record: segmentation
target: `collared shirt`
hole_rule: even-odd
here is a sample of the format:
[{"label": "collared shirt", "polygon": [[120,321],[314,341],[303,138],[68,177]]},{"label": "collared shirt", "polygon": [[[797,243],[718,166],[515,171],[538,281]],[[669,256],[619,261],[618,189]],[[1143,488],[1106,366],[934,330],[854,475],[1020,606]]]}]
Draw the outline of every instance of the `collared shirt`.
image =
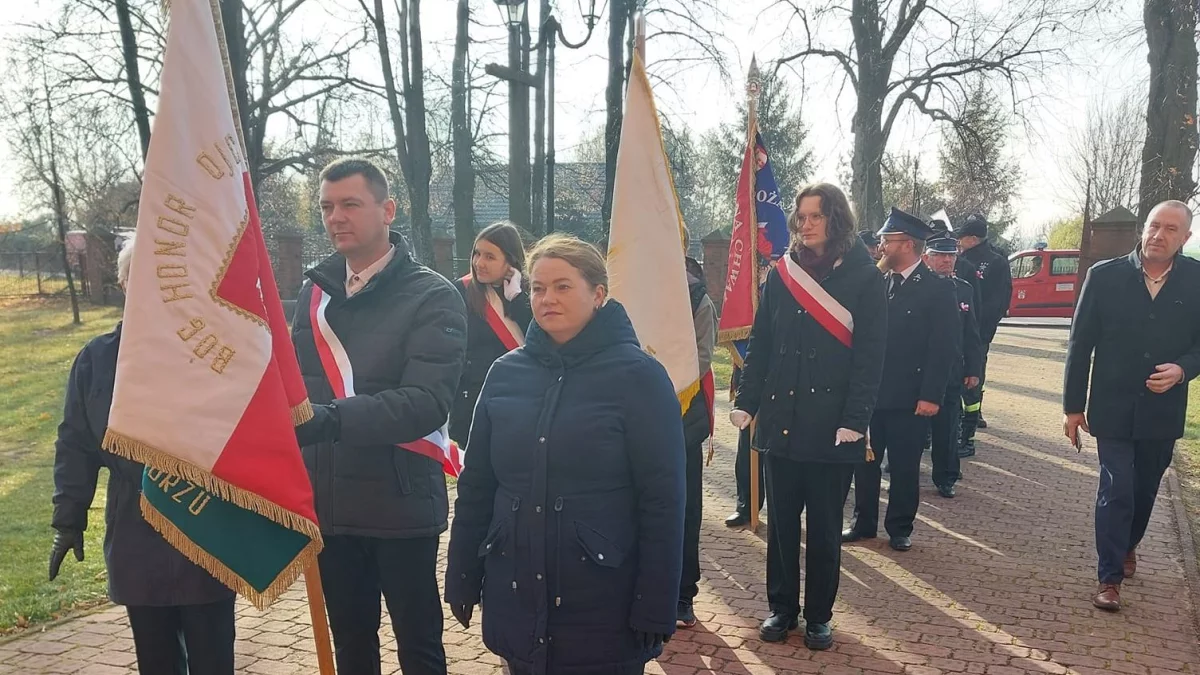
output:
[{"label": "collared shirt", "polygon": [[899,272],[902,276],[905,281],[912,275],[915,270],[922,262],[919,257],[912,265],[905,269]]},{"label": "collared shirt", "polygon": [[1174,265],[1173,262],[1159,277],[1151,277],[1145,270],[1144,265],[1142,269],[1144,282],[1149,293],[1154,300],[1164,284],[1166,279],[1173,269]]},{"label": "collared shirt", "polygon": [[888,291],[889,300],[893,297],[903,282],[907,281],[921,261],[919,258],[915,263],[903,270],[891,273]]},{"label": "collared shirt", "polygon": [[372,277],[385,268],[395,255],[395,247],[393,244],[389,249],[381,258],[370,265],[360,272],[356,273],[352,270],[348,261],[346,265],[346,296],[351,297],[365,287]]}]

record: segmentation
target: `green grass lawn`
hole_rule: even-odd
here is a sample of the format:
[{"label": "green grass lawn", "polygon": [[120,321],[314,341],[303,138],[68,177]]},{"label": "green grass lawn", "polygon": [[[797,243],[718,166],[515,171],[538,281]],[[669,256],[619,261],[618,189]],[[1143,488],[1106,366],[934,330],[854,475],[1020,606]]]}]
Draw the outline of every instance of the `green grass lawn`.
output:
[{"label": "green grass lawn", "polygon": [[54,532],[50,527],[55,429],[61,418],[64,384],[74,357],[91,337],[110,331],[119,319],[119,310],[81,304],[82,326],[72,326],[69,302],[57,299],[0,301],[0,634],[50,620],[74,609],[94,604],[105,599],[106,580],[102,554],[104,489],[108,475],[102,473],[86,536],[86,558],[82,564],[69,555],[56,582],[47,582],[49,551]]},{"label": "green grass lawn", "polygon": [[1200,557],[1200,378],[1190,383],[1188,413],[1184,439],[1177,444],[1174,459],[1174,465],[1183,489],[1182,498],[1191,523],[1191,529],[1196,552]]}]

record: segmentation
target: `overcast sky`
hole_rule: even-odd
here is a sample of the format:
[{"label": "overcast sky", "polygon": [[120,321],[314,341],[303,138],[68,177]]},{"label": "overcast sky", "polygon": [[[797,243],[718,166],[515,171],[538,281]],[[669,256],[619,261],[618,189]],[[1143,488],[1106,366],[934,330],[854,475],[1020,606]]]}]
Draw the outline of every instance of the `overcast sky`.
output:
[{"label": "overcast sky", "polygon": [[[1105,15],[1094,34],[1122,29],[1139,37],[1121,42],[1116,49],[1105,37],[1082,41],[1067,54],[1072,63],[1045,73],[1021,110],[1024,122],[1014,124],[1010,152],[1024,172],[1016,205],[1020,228],[1031,232],[1046,222],[1068,214],[1073,200],[1066,193],[1061,167],[1070,151],[1065,140],[1085,123],[1089,104],[1120,97],[1130,90],[1144,89],[1148,69],[1141,34],[1141,4],[1130,0]],[[754,53],[764,66],[796,49],[797,31],[785,29],[787,16],[774,9],[772,0],[721,0],[731,18],[720,23],[726,33],[720,46],[730,65],[732,81],[725,81],[711,68],[699,67],[672,78],[673,91],[661,86],[656,93],[662,112],[700,132],[736,117],[735,102],[744,96],[744,74]],[[799,72],[786,74],[808,127],[818,169],[815,177],[835,181],[853,146],[848,124],[853,112],[853,96],[841,87],[840,69],[818,59]],[[603,124],[606,71],[606,28],[601,24],[589,44],[579,51],[558,48],[557,141],[562,158],[570,160],[572,148]],[[429,47],[426,66],[448,70],[454,31],[454,0],[427,0],[423,5],[423,28]],[[910,115],[897,123],[888,150],[921,154],[923,167],[935,167],[939,130],[920,115]],[[478,19],[491,25],[472,34],[478,40],[497,38],[495,46],[481,45],[471,55],[476,61],[501,60],[504,30],[499,24],[500,13],[491,0],[475,0]],[[38,0],[24,3],[8,2],[0,22],[0,37],[17,32],[17,24],[53,14],[64,0]],[[0,143],[0,219],[19,215],[22,206],[15,192],[14,169],[8,161],[8,148]],[[322,29],[346,14],[339,8],[358,6],[345,0],[322,0],[303,24],[305,34]],[[586,32],[576,0],[560,0],[561,18],[569,39],[579,40]],[[666,39],[649,42],[648,62],[678,49]],[[507,129],[502,110],[494,118],[496,129]],[[836,26],[824,30],[849,31],[848,26]],[[605,0],[597,0],[597,13],[605,5]],[[506,139],[498,138],[502,153]]]}]

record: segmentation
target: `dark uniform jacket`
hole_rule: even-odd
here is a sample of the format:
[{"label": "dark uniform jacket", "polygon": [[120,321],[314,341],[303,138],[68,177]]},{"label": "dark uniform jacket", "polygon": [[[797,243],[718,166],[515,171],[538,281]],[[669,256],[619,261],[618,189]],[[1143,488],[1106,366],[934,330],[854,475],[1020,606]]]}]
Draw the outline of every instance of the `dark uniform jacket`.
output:
[{"label": "dark uniform jacket", "polygon": [[960,255],[956,260],[954,272],[956,277],[969,283],[972,288],[973,293],[972,312],[975,317],[978,333],[979,315],[980,309],[982,306],[980,285],[981,281],[978,276],[978,268],[972,263],[968,261]]},{"label": "dark uniform jacket", "polygon": [[877,267],[862,244],[858,242],[823,281],[820,286],[851,313],[854,323],[852,347],[848,349],[801,307],[784,284],[778,269],[773,269],[765,282],[750,336],[745,365],[738,388],[735,407],[757,417],[756,447],[796,461],[855,463],[865,460],[865,440],[834,446],[838,427],[866,433],[879,389],[889,320],[885,287]]},{"label": "dark uniform jacket", "polygon": [[106,431],[113,391],[121,330],[119,324],[115,331],[91,340],[78,355],[72,367],[66,390],[64,414],[55,445],[53,527],[84,531],[88,524],[88,511],[93,500],[101,466],[109,470],[105,515],[104,553],[108,577],[109,596],[114,603],[133,606],[171,606],[205,604],[228,600],[234,593],[186,558],[147,523],[140,512],[140,496],[144,466],[102,450],[101,443]]},{"label": "dark uniform jacket", "polygon": [[963,252],[960,256],[977,267],[976,276],[979,282],[980,300],[978,319],[982,341],[986,345],[992,342],[1001,320],[1007,315],[1012,293],[1012,283],[1010,267],[1007,258],[993,247],[987,240],[983,240],[975,247]]},{"label": "dark uniform jacket", "polygon": [[915,410],[918,400],[939,404],[943,401],[953,364],[960,357],[961,327],[958,321],[957,294],[952,281],[938,277],[922,261],[892,296],[887,305],[888,325],[886,355],[876,408],[880,410]]},{"label": "dark uniform jacket", "polygon": [[947,391],[962,389],[962,381],[967,377],[981,377],[982,369],[982,344],[978,328],[974,303],[977,296],[974,288],[971,284],[956,276],[951,279],[955,285],[959,312],[958,316],[961,327],[960,356],[953,364]]},{"label": "dark uniform jacket", "polygon": [[[460,280],[453,282],[467,308],[467,340],[466,359],[450,417],[449,434],[461,446],[466,444],[474,407],[488,371],[495,360],[508,351],[485,318],[472,310],[467,302],[467,288],[469,281]],[[505,298],[502,291],[498,291],[507,315],[524,333],[532,320],[532,312],[528,293],[523,291],[510,301]]]},{"label": "dark uniform jacket", "polygon": [[[1087,403],[1088,423],[1092,435],[1098,438],[1140,440],[1182,438],[1186,414],[1189,382],[1200,372],[1200,262],[1179,254],[1173,268],[1153,301],[1145,285],[1139,248],[1127,256],[1098,263],[1087,272],[1079,297],[1069,340],[1064,383],[1064,413],[1084,413],[1090,374],[1091,392]],[[1186,381],[1161,394],[1152,393],[1144,384],[1159,364],[1174,363],[1183,368]]]},{"label": "dark uniform jacket", "polygon": [[[716,335],[716,311],[703,280],[703,272],[698,263],[688,258],[688,285],[692,311],[697,337],[697,345],[700,361],[700,373],[703,377],[711,368],[711,361]],[[699,446],[711,435],[713,412],[710,408],[705,391],[696,395],[683,415],[684,432],[686,447],[691,448]]]},{"label": "dark uniform jacket", "polygon": [[466,346],[464,302],[448,280],[413,260],[401,235],[392,233],[396,256],[358,292],[348,299],[345,292],[346,260],[336,253],[306,273],[307,278],[298,299],[292,337],[311,402],[329,404],[335,397],[318,358],[309,311],[314,283],[330,296],[325,318],[347,352],[353,368],[356,396],[336,401],[341,419],[340,440],[301,448],[313,486],[318,519],[323,533],[392,538],[430,537],[447,529],[448,500],[443,469],[438,461],[395,446],[422,438],[445,425],[457,388]]},{"label": "dark uniform jacket", "polygon": [[530,326],[527,345],[497,359],[479,397],[458,490],[448,556],[445,596],[450,605],[483,605],[482,634],[487,647],[523,672],[577,675],[636,673],[662,649],[646,649],[633,632],[674,633],[683,545],[685,450],[677,395],[663,367],[640,348],[624,307],[610,300],[576,338],[559,347],[535,324]]}]

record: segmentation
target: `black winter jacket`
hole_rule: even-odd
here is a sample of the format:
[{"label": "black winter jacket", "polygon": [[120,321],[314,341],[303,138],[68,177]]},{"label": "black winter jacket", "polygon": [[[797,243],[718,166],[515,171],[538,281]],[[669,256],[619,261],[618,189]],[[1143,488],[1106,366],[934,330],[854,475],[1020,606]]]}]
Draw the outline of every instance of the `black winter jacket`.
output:
[{"label": "black winter jacket", "polygon": [[888,324],[886,360],[876,408],[880,410],[915,410],[918,400],[940,405],[944,399],[954,362],[961,359],[961,325],[958,319],[957,294],[952,280],[938,277],[922,261],[887,302]]},{"label": "black winter jacket", "polygon": [[[1188,397],[1188,383],[1200,373],[1200,261],[1177,255],[1173,268],[1154,300],[1146,288],[1139,249],[1127,256],[1098,263],[1087,272],[1079,297],[1069,339],[1064,382],[1064,413],[1084,413],[1086,400],[1090,433],[1097,438],[1136,440],[1169,440],[1183,437]],[[1183,369],[1186,381],[1161,394],[1152,393],[1144,384],[1158,364],[1175,363]],[[1089,370],[1092,390],[1088,399]]]},{"label": "black winter jacket", "polygon": [[314,283],[330,296],[325,317],[347,352],[354,371],[355,396],[335,401],[341,417],[340,440],[301,448],[313,486],[318,519],[323,533],[392,538],[433,537],[447,528],[448,500],[443,469],[438,461],[395,446],[422,438],[445,425],[458,383],[466,346],[466,318],[462,300],[449,281],[413,260],[402,237],[394,232],[395,257],[359,291],[347,300],[345,290],[346,260],[336,253],[306,273],[307,278],[298,299],[292,335],[310,401],[327,405],[335,398],[316,350],[310,313]]},{"label": "black winter jacket", "polygon": [[881,275],[865,247],[858,242],[821,283],[822,288],[850,312],[854,322],[852,348],[847,348],[798,304],[784,284],[778,269],[773,269],[765,282],[749,340],[748,350],[734,406],[757,417],[757,446],[771,453],[799,461],[854,463],[865,460],[865,439],[851,444],[834,445],[837,428],[846,428],[865,434],[875,406],[884,360],[888,322],[886,290]]},{"label": "black winter jacket", "polygon": [[[460,279],[454,283],[467,307],[467,338],[466,359],[450,416],[449,432],[451,437],[462,447],[466,444],[474,407],[488,371],[495,360],[508,351],[483,316],[471,310],[467,302],[467,291],[468,279]],[[510,302],[500,292],[500,297],[507,314],[524,333],[533,319],[528,292],[523,291]]]},{"label": "black winter jacket", "polygon": [[978,319],[982,341],[986,345],[992,342],[1000,322],[1008,313],[1012,292],[1012,284],[1011,271],[1006,256],[991,246],[989,242],[985,240],[974,247],[963,252],[960,256],[976,267],[977,286],[980,292]]},{"label": "black winter jacket", "polygon": [[101,450],[111,405],[121,331],[119,324],[114,332],[92,339],[75,358],[67,385],[64,414],[55,445],[53,527],[87,530],[88,512],[96,490],[99,468],[106,467],[109,471],[105,517],[104,555],[108,574],[108,594],[114,603],[133,606],[174,606],[212,603],[232,598],[233,592],[174,548],[141,516],[140,501],[144,465]]},{"label": "black winter jacket", "polygon": [[456,501],[448,557],[445,598],[452,606],[482,603],[483,639],[488,648],[522,671],[558,675],[593,675],[637,672],[661,650],[643,648],[633,631],[673,634],[682,564],[685,454],[678,399],[663,366],[641,350],[624,307],[611,299],[576,338],[558,348],[536,324],[530,326],[527,345],[499,358],[492,367],[477,404]]}]

